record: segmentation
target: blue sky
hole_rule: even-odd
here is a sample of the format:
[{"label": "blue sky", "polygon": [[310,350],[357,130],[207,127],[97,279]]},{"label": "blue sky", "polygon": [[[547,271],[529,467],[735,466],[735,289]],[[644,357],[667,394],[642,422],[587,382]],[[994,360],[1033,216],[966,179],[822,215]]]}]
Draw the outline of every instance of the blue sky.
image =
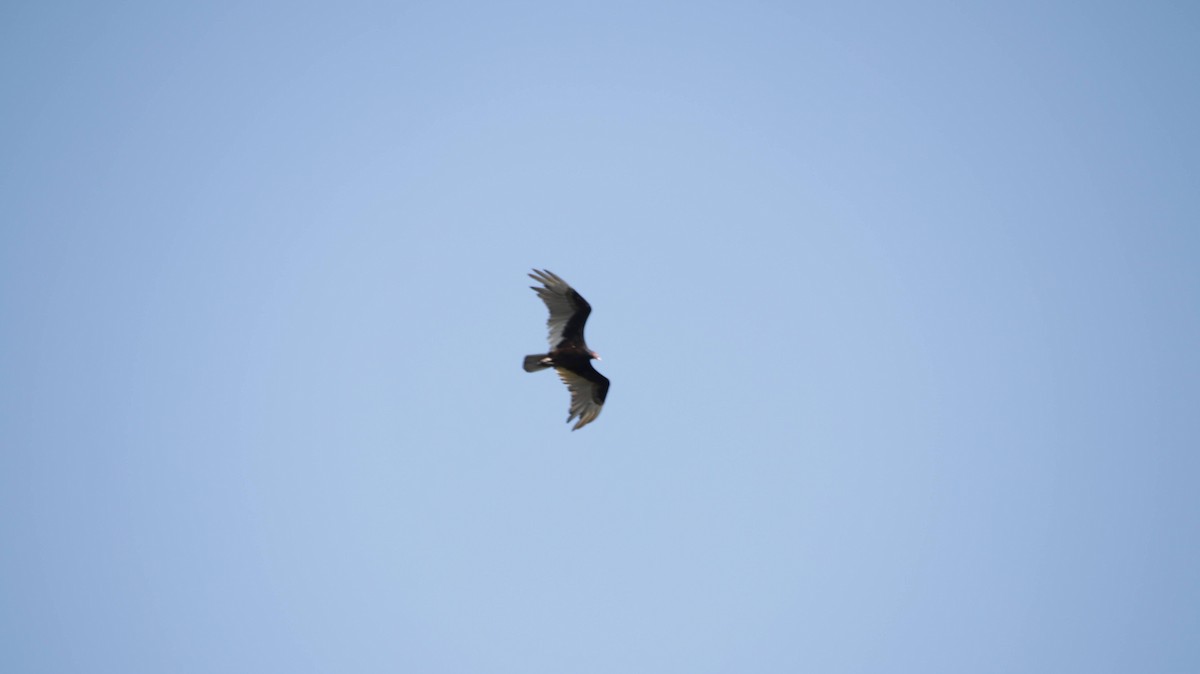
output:
[{"label": "blue sky", "polygon": [[[1200,502],[1200,189],[1200,13],[1183,3],[227,3],[12,3],[0,12],[0,670],[7,672],[1193,672],[1200,668]],[[603,415],[583,431],[568,431],[566,390],[550,373],[524,374],[520,358],[543,348],[545,312],[524,275],[532,266],[556,271],[592,301],[588,338],[613,386]]]}]

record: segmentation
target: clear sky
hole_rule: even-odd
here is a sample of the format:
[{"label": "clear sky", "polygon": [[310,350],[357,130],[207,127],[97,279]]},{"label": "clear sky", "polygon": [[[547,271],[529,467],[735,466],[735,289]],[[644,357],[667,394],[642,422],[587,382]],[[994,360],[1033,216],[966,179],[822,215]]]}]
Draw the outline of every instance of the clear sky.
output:
[{"label": "clear sky", "polygon": [[[841,673],[1198,672],[1200,660],[1200,9],[1187,2],[172,3],[8,2],[0,11],[0,671],[16,673],[411,672],[429,673],[798,672]],[[604,412],[592,426],[569,432],[566,390],[551,373],[524,374],[521,357],[545,349],[545,307],[527,287],[532,266],[558,272],[594,305],[587,336],[613,386]]]}]

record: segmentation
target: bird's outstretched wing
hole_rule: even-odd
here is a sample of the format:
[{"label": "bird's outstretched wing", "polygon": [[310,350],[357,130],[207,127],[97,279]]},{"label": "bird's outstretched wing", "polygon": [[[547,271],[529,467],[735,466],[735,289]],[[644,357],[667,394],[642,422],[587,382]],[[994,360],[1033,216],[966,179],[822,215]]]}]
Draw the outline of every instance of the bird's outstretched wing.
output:
[{"label": "bird's outstretched wing", "polygon": [[547,323],[549,331],[549,344],[552,349],[559,348],[565,341],[577,347],[586,349],[584,338],[584,327],[591,310],[587,301],[558,276],[547,270],[536,270],[528,276],[543,284],[543,287],[530,286],[546,304],[550,314]]},{"label": "bird's outstretched wing", "polygon": [[561,367],[555,368],[558,375],[567,386],[571,395],[568,423],[578,417],[578,421],[571,430],[576,430],[595,420],[601,412],[610,384],[609,380],[593,368],[588,362],[579,371],[571,370]]}]

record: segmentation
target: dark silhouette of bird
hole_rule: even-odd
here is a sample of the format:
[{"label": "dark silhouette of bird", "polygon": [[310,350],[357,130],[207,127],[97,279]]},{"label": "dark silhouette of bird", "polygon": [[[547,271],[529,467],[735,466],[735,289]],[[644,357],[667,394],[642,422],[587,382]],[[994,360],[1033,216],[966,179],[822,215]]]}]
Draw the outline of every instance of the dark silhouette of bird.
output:
[{"label": "dark silhouette of bird", "polygon": [[595,420],[600,413],[606,398],[610,383],[608,379],[594,369],[590,361],[601,357],[588,348],[584,339],[584,327],[591,310],[589,303],[563,280],[552,272],[536,269],[529,276],[543,285],[531,287],[545,303],[549,311],[548,321],[550,352],[543,354],[525,356],[523,367],[529,373],[553,367],[569,390],[571,398],[567,423],[579,418],[572,430],[576,430]]}]

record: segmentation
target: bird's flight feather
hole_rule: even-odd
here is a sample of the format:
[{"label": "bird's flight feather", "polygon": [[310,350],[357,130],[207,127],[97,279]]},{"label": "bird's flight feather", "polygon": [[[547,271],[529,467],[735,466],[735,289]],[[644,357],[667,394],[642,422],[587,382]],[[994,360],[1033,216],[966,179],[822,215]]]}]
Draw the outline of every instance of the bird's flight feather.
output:
[{"label": "bird's flight feather", "polygon": [[546,270],[535,270],[529,276],[544,286],[530,286],[545,303],[549,311],[547,324],[549,331],[548,339],[551,349],[559,348],[565,340],[576,342],[576,346],[586,348],[583,339],[583,328],[592,308],[583,297],[558,276]]}]

